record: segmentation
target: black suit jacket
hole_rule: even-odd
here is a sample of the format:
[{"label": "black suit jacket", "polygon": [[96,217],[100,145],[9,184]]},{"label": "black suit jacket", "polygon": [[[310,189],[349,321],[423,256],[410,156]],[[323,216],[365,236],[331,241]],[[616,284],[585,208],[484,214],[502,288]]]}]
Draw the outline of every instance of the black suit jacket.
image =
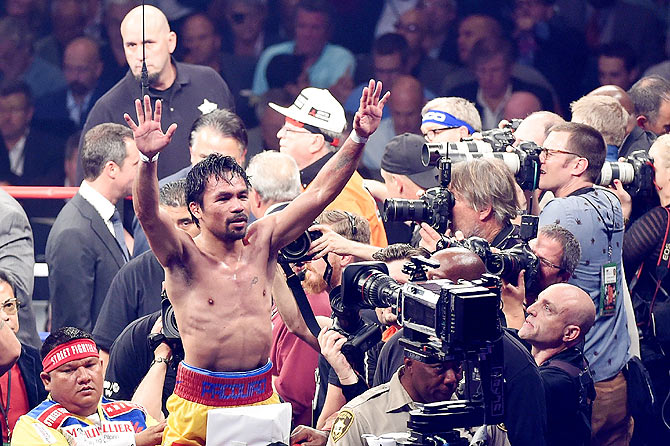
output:
[{"label": "black suit jacket", "polygon": [[24,148],[24,168],[23,173],[20,177],[11,173],[9,159],[4,141],[1,145],[3,149],[0,155],[0,179],[8,182],[13,185],[45,185],[62,186],[65,178],[64,167],[64,156],[65,144],[63,139],[31,127],[28,133]]},{"label": "black suit jacket", "polygon": [[47,398],[48,393],[45,389],[40,377],[40,374],[43,369],[39,351],[36,348],[22,344],[22,351],[17,363],[25,385],[27,398],[30,409],[32,409]]},{"label": "black suit jacket", "polygon": [[53,93],[43,96],[35,105],[35,110],[33,118],[33,125],[37,128],[46,132],[56,134],[64,139],[66,139],[78,130],[82,129],[90,111],[96,102],[111,86],[100,81],[94,90],[90,101],[87,108],[82,111],[82,115],[78,124],[71,120],[67,106],[67,95],[68,89],[64,88]]},{"label": "black suit jacket", "polygon": [[119,245],[96,210],[78,192],[61,210],[50,232],[46,247],[46,259],[49,269],[50,302],[52,309],[52,331],[64,326],[75,326],[91,333],[112,280],[125,261]]}]

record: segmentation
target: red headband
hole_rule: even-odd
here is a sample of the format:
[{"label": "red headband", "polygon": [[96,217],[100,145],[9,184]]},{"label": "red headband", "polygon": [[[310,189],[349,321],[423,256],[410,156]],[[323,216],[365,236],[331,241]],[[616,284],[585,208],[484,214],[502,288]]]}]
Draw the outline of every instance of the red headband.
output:
[{"label": "red headband", "polygon": [[76,339],[60,345],[59,345],[49,352],[42,362],[44,372],[49,372],[71,361],[92,357],[99,357],[97,347],[94,341],[90,339]]}]

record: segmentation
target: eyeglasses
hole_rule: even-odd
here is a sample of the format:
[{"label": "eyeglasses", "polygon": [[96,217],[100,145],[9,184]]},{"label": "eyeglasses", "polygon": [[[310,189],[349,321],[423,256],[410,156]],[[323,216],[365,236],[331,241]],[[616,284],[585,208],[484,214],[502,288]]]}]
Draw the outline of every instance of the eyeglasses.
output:
[{"label": "eyeglasses", "polygon": [[4,302],[1,307],[4,312],[8,315],[11,316],[16,314],[20,305],[20,302],[15,298],[11,299],[9,299]]},{"label": "eyeglasses", "polygon": [[583,158],[583,156],[577,153],[558,149],[554,149],[542,148],[540,151],[540,157],[546,160],[548,158],[552,155],[555,154],[566,154],[573,155],[578,157]]},{"label": "eyeglasses", "polygon": [[312,134],[312,132],[307,131],[300,129],[300,130],[288,127],[289,126],[283,126],[282,129],[283,130],[286,132],[291,132],[301,134]]},{"label": "eyeglasses", "polygon": [[540,262],[540,263],[547,267],[554,268],[559,270],[563,270],[564,268],[561,266],[557,265],[542,257],[537,256]]},{"label": "eyeglasses", "polygon": [[423,133],[424,138],[428,141],[432,141],[435,137],[436,136],[444,131],[454,129],[459,127],[452,126],[450,127],[445,127],[428,130],[426,133]]}]

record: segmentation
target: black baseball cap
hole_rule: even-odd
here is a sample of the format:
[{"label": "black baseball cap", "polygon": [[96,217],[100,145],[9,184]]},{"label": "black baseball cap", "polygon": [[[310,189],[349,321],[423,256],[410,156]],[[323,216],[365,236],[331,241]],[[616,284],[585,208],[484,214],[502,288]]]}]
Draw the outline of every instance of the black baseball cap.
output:
[{"label": "black baseball cap", "polygon": [[438,177],[439,173],[436,167],[431,166],[425,167],[421,160],[421,154],[422,148],[426,141],[422,136],[409,133],[405,133],[393,137],[385,147],[385,151],[381,163],[381,168],[386,171],[393,174],[405,175],[424,190],[433,187],[437,187],[439,183]]}]

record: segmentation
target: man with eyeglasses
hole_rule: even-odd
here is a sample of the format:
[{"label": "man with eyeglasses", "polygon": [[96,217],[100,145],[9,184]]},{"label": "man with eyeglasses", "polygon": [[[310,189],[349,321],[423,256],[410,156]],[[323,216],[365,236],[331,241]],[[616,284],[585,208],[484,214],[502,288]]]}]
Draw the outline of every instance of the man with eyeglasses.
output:
[{"label": "man with eyeglasses", "polygon": [[[280,152],[290,155],[297,163],[300,173],[302,188],[307,189],[323,166],[334,156],[334,151],[340,146],[341,136],[347,126],[343,107],[328,90],[309,87],[302,90],[291,106],[283,107],[273,103],[268,104],[271,108],[285,116],[285,123],[278,133]],[[363,186],[363,178],[355,171],[342,191],[328,206],[327,210],[336,210],[347,211],[364,217],[369,222],[371,233],[371,245],[385,247],[387,243],[386,234],[374,199]]]},{"label": "man with eyeglasses", "polygon": [[421,132],[428,143],[449,142],[459,142],[461,139],[470,135],[476,131],[482,131],[481,119],[478,111],[473,103],[465,99],[458,97],[438,97],[428,102],[422,109],[421,113],[422,117]]},{"label": "man with eyeglasses", "polygon": [[[4,270],[0,270],[0,373],[0,417],[0,424],[3,444],[8,444],[11,439],[11,433],[19,417],[39,404],[48,395],[40,379],[40,372],[42,371],[40,355],[37,349],[27,344],[20,344],[15,336],[19,329],[18,309],[21,304],[15,296],[15,287],[10,277]],[[8,363],[6,359],[11,356],[12,361]]]},{"label": "man with eyeglasses", "polygon": [[569,283],[577,286],[589,294],[597,309],[595,324],[585,339],[585,354],[591,366],[597,394],[592,416],[593,444],[628,444],[632,433],[632,420],[627,410],[627,385],[622,370],[631,356],[629,350],[631,342],[628,334],[626,316],[624,308],[622,254],[624,224],[620,201],[611,191],[593,186],[605,160],[606,148],[604,140],[600,133],[587,125],[575,123],[566,123],[554,127],[547,137],[540,155],[540,170],[539,189],[553,192],[555,198],[544,207],[540,215],[540,225],[555,223],[567,229],[577,237],[582,251],[580,261]]},{"label": "man with eyeglasses", "polygon": [[523,325],[526,315],[524,309],[534,303],[541,292],[553,284],[567,282],[572,275],[581,257],[581,250],[578,240],[570,231],[556,224],[550,224],[539,228],[537,237],[529,242],[529,246],[539,260],[539,267],[537,279],[530,287],[516,287],[508,284],[504,286],[502,295],[503,303],[503,310],[506,318],[507,328],[518,329]]}]

